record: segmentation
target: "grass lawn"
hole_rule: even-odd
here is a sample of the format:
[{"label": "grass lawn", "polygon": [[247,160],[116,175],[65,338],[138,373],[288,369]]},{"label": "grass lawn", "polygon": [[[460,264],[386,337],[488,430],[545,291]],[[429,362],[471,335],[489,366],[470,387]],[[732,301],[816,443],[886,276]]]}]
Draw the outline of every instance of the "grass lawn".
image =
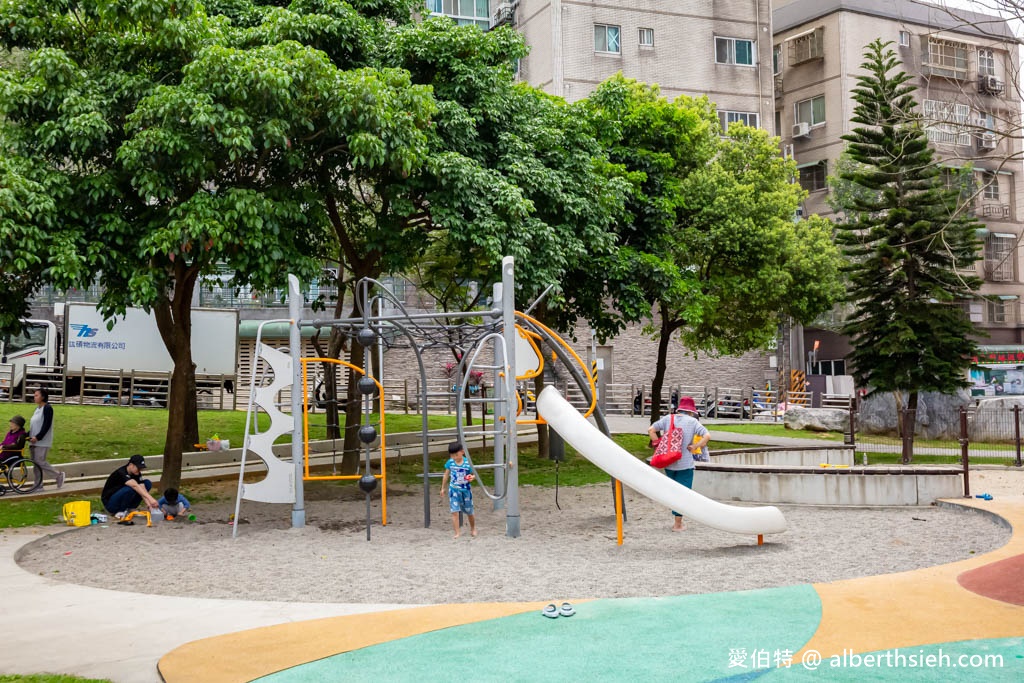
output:
[{"label": "grass lawn", "polygon": [[[167,413],[165,409],[136,408],[109,406],[54,405],[55,444],[49,455],[50,462],[57,463],[124,458],[134,453],[153,455],[162,453],[166,429]],[[242,411],[199,411],[199,429],[201,438],[205,439],[215,434],[237,446],[242,445],[246,414]],[[388,432],[417,431],[421,428],[421,415],[397,413],[387,415]],[[324,438],[326,418],[322,412],[310,415],[310,434],[313,439]],[[455,426],[455,417],[447,415],[430,415],[428,419],[429,429],[436,429]],[[18,404],[0,405],[0,411],[6,408],[5,423],[14,413],[27,417],[31,412],[30,406]],[[261,413],[260,428],[265,429],[269,424],[269,419]],[[289,443],[290,437],[284,436],[279,443]]]},{"label": "grass lawn", "polygon": [[747,423],[738,423],[732,424],[728,423],[708,425],[708,429],[714,432],[728,432],[782,437],[816,439],[824,441],[843,441],[843,432],[815,432],[811,431],[786,429],[783,424]]},{"label": "grass lawn", "polygon": [[[98,494],[74,494],[36,499],[23,499],[16,494],[9,493],[0,500],[0,529],[33,526],[41,526],[62,523],[61,512],[64,504],[72,501],[89,500],[92,512],[105,512]],[[193,504],[213,503],[228,499],[233,500],[237,484],[237,476],[219,481],[192,483],[188,484],[186,495]],[[254,480],[262,478],[263,474],[254,474],[250,478]],[[159,488],[154,488],[153,494],[159,499]]]},{"label": "grass lawn", "polygon": [[70,675],[56,674],[34,674],[30,675],[0,675],[0,683],[112,683],[107,679],[88,679]]},{"label": "grass lawn", "polygon": [[61,511],[64,504],[73,500],[89,500],[93,511],[102,511],[102,505],[98,495],[84,496],[80,494],[52,498],[26,499],[19,500],[16,494],[8,493],[0,502],[0,528],[12,528],[53,524],[61,522]]},{"label": "grass lawn", "polygon": [[[538,457],[536,444],[521,444],[518,450],[520,475],[519,479],[520,485],[555,486],[556,468],[559,486],[578,486],[609,481],[609,475],[579,454],[570,446],[566,444],[566,460],[557,464],[553,461]],[[422,469],[421,460],[417,458],[403,458],[403,462],[399,468],[389,462],[389,480],[405,484],[422,484]],[[647,435],[621,434],[613,436],[613,440],[628,452],[644,460],[653,453]],[[442,472],[448,455],[431,456],[430,472]],[[750,445],[713,441],[711,450],[742,447]],[[482,481],[490,488],[493,483],[493,472],[484,469],[481,473]],[[483,464],[492,460],[491,454],[476,451],[476,464]],[[441,483],[437,480],[438,489]]]},{"label": "grass lawn", "polygon": [[[842,442],[844,438],[843,432],[816,432],[804,430],[791,430],[780,424],[745,423],[717,424],[711,426],[713,431],[811,439]],[[915,447],[926,448],[946,448],[959,450],[959,442],[955,440],[934,440],[915,438],[914,443]],[[899,444],[899,439],[893,436],[857,434],[857,443],[888,444]],[[1015,451],[1014,443],[984,442],[971,441],[972,448],[1004,451]],[[1001,464],[1002,460],[997,459],[993,461]],[[978,461],[985,462],[985,458]]]}]

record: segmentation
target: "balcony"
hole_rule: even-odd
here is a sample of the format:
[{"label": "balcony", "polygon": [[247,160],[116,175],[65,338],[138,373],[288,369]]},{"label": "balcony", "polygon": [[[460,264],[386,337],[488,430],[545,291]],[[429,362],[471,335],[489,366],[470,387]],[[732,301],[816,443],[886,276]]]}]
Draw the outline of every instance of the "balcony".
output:
[{"label": "balcony", "polygon": [[1011,213],[1009,204],[991,203],[982,203],[976,214],[983,218],[1009,220]]},{"label": "balcony", "polygon": [[789,64],[795,66],[812,61],[824,59],[824,48],[823,35],[824,27],[818,27],[800,35],[787,39]]}]

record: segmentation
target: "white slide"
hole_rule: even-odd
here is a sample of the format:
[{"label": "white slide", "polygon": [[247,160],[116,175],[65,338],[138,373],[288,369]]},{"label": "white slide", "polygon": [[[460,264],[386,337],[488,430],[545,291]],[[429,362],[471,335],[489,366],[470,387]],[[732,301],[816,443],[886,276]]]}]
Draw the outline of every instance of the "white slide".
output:
[{"label": "white slide", "polygon": [[780,533],[786,530],[786,520],[778,508],[769,506],[757,507],[740,507],[728,505],[707,498],[676,482],[626,451],[593,425],[552,386],[547,386],[536,400],[537,413],[578,452],[613,477],[641,494],[702,524],[719,530],[741,534],[761,534]]}]

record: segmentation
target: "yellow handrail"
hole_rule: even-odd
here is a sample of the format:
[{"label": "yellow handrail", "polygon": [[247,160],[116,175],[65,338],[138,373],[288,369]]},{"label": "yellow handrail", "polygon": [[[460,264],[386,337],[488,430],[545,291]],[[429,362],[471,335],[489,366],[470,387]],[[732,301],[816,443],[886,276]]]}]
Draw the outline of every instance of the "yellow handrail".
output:
[{"label": "yellow handrail", "polygon": [[[588,381],[590,391],[591,399],[590,405],[584,415],[585,418],[589,418],[592,414],[596,407],[596,387],[594,377],[580,357],[564,339],[541,322],[530,316],[520,311],[516,311],[515,315],[526,320],[540,328],[546,332],[564,348],[576,361],[580,366]],[[546,422],[542,420],[518,421],[518,424],[542,424]]]},{"label": "yellow handrail", "polygon": [[[303,407],[303,425],[304,481],[322,481],[355,480],[361,479],[361,475],[332,475],[314,476],[310,475],[309,452],[309,417],[308,363],[326,363],[344,366],[357,373],[366,376],[365,370],[345,361],[333,358],[309,357],[304,357],[299,359],[302,363]],[[377,479],[382,480],[382,526],[386,526],[386,426],[382,400],[382,404],[380,416],[380,448],[381,474],[370,474]],[[384,389],[380,382],[374,377],[370,377],[378,389],[382,398],[384,397]]]}]

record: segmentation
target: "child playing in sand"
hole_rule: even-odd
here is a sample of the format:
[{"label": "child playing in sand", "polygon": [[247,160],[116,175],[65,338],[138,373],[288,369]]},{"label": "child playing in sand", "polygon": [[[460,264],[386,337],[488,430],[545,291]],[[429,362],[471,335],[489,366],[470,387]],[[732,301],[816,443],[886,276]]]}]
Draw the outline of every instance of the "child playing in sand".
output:
[{"label": "child playing in sand", "polygon": [[471,487],[471,483],[475,478],[475,470],[461,443],[456,442],[449,445],[448,449],[450,457],[445,464],[445,470],[442,481],[441,490],[442,497],[448,495],[455,539],[460,537],[459,513],[463,512],[468,516],[471,536],[476,537],[475,521]]},{"label": "child playing in sand", "polygon": [[163,495],[158,501],[159,507],[166,519],[171,520],[176,516],[184,514],[192,508],[187,498],[174,488],[168,488]]}]

